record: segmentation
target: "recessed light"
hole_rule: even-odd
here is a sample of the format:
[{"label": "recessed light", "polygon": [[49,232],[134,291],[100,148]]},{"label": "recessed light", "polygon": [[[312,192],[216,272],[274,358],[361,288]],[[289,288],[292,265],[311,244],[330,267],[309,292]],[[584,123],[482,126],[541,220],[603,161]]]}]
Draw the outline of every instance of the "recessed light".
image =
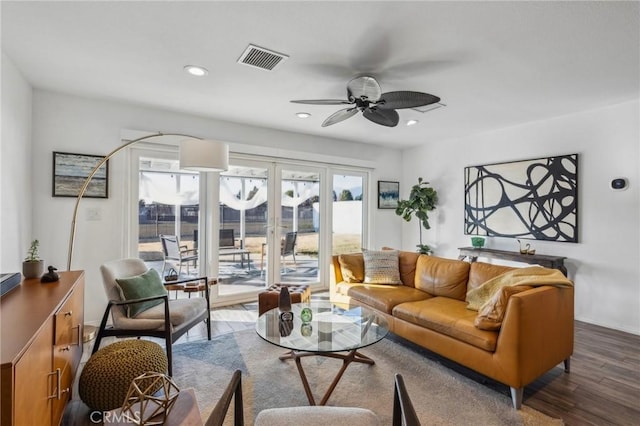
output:
[{"label": "recessed light", "polygon": [[418,123],[420,121],[413,119],[409,119],[411,120],[407,120],[406,125],[408,126],[412,126]]},{"label": "recessed light", "polygon": [[208,74],[208,70],[202,67],[193,65],[188,65],[184,67],[184,70],[188,73],[194,76],[199,76],[197,77],[205,76]]},{"label": "recessed light", "polygon": [[299,112],[295,114],[298,118],[305,119],[310,117],[311,115],[310,113],[304,112]]}]

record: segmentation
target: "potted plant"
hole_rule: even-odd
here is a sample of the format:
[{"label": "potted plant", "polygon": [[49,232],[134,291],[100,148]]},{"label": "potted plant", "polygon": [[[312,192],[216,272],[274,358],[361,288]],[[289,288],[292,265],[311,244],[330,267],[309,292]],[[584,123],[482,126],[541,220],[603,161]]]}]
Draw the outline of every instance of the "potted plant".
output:
[{"label": "potted plant", "polygon": [[31,245],[27,253],[27,256],[23,262],[23,274],[26,279],[39,277],[43,274],[44,268],[44,261],[40,259],[38,251],[39,245],[39,241],[36,239],[31,242]]},{"label": "potted plant", "polygon": [[422,254],[430,254],[432,251],[428,245],[422,243],[422,228],[430,229],[430,225],[428,219],[428,212],[435,209],[438,199],[436,190],[429,186],[429,182],[424,181],[420,176],[417,184],[412,186],[408,200],[399,200],[398,205],[395,211],[397,215],[401,216],[405,221],[409,222],[414,215],[419,221],[419,240],[418,251]]}]

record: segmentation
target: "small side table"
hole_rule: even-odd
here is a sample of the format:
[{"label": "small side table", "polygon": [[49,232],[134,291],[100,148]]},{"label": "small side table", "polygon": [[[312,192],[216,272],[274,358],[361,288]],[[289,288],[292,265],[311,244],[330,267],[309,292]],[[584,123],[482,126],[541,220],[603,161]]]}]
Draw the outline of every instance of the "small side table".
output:
[{"label": "small side table", "polygon": [[[169,282],[165,282],[165,289],[168,291],[176,291],[176,299],[177,297],[177,292],[180,291],[187,293],[190,299],[192,293],[199,293],[201,296],[205,289],[205,284],[200,282],[195,285],[189,285],[189,283],[171,284]],[[208,278],[208,286],[218,285],[218,278]]]}]

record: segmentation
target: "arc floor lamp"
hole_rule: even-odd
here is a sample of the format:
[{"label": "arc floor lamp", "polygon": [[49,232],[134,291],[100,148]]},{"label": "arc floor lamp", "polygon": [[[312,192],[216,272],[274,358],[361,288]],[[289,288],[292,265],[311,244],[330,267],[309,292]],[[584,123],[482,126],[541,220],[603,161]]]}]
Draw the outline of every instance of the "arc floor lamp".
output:
[{"label": "arc floor lamp", "polygon": [[129,140],[106,155],[93,169],[89,174],[81,187],[75,203],[72,219],[68,251],[67,270],[71,269],[76,229],[76,223],[80,202],[93,178],[101,167],[111,158],[118,153],[128,147],[142,141],[156,137],[165,136],[171,136],[184,137],[185,139],[180,142],[180,149],[179,160],[181,169],[196,171],[209,172],[224,171],[228,170],[228,145],[222,142],[205,139],[189,135],[177,133],[163,133],[159,132],[154,134],[144,136],[133,140]]}]

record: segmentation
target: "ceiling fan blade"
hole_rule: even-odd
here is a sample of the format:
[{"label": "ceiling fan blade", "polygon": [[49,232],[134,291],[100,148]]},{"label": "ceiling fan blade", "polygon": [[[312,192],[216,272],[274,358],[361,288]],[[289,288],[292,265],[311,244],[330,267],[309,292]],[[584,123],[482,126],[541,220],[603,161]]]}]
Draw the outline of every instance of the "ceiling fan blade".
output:
[{"label": "ceiling fan blade", "polygon": [[408,91],[395,91],[382,94],[376,108],[384,110],[396,109],[413,108],[440,102],[440,98],[430,94],[420,92]]},{"label": "ceiling fan blade", "polygon": [[325,105],[345,105],[351,104],[353,103],[347,100],[327,99],[319,99],[315,100],[292,100],[289,102],[302,104]]},{"label": "ceiling fan blade", "polygon": [[322,127],[326,127],[338,123],[351,117],[357,113],[359,109],[355,108],[348,108],[340,110],[336,112],[330,116],[322,123]]},{"label": "ceiling fan blade", "polygon": [[390,127],[394,127],[398,124],[399,120],[399,114],[394,110],[388,110],[390,109],[383,110],[376,108],[366,108],[363,112],[364,117],[373,122],[377,124]]},{"label": "ceiling fan blade", "polygon": [[375,78],[368,76],[362,76],[352,79],[347,86],[347,91],[349,99],[366,97],[370,101],[375,102],[380,99],[381,93],[381,89],[379,84]]}]

